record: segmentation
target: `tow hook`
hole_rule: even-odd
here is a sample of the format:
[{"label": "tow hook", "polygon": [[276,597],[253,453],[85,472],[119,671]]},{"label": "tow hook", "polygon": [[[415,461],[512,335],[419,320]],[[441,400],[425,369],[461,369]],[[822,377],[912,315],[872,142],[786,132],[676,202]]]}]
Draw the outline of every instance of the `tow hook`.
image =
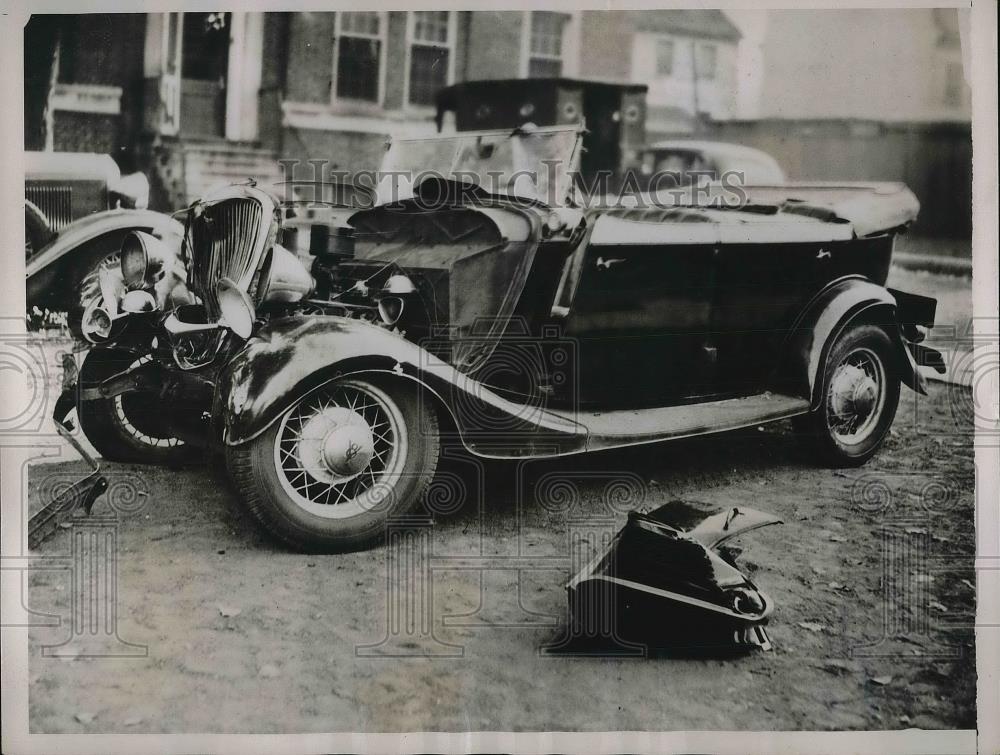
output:
[{"label": "tow hook", "polygon": [[58,434],[73,446],[90,468],[91,472],[55,495],[52,500],[30,518],[28,524],[28,544],[30,549],[35,549],[49,537],[81,507],[90,516],[97,498],[108,489],[108,481],[100,472],[100,465],[87,452],[72,433],[73,425],[67,416],[75,406],[77,371],[72,355],[66,354],[63,360],[63,389],[52,415]]}]

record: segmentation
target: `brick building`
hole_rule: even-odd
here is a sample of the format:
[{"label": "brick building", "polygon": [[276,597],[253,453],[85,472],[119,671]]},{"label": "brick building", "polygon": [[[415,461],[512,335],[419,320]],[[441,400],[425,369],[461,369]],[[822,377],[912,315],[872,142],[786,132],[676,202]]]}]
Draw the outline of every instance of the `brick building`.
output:
[{"label": "brick building", "polygon": [[[688,129],[696,114],[730,118],[735,104],[735,50],[740,34],[720,11],[669,10],[665,11],[354,11],[350,12],[98,14],[79,16],[33,16],[26,29],[26,149],[51,149],[112,153],[123,167],[145,170],[154,186],[154,201],[162,207],[181,205],[213,184],[250,175],[278,178],[278,158],[323,159],[344,170],[372,169],[379,165],[386,135],[434,133],[434,94],[444,85],[465,80],[558,76],[649,84],[650,135]],[[58,75],[49,76],[54,58]]]}]

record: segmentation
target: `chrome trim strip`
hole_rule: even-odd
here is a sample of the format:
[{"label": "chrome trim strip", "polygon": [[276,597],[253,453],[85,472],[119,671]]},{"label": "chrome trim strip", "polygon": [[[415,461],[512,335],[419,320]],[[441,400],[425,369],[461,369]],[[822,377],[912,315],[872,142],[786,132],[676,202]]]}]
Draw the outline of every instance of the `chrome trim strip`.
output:
[{"label": "chrome trim strip", "polygon": [[767,594],[757,590],[757,594],[761,597],[765,607],[761,613],[755,615],[738,613],[709,602],[623,579],[604,575],[594,575],[587,578],[603,581],[672,600],[750,623],[756,622],[768,617],[774,611],[774,603]]}]

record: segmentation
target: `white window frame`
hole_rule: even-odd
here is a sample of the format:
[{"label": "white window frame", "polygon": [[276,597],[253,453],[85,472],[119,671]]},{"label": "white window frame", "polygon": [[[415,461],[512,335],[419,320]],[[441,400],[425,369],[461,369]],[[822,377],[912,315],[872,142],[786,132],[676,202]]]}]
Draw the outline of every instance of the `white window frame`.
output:
[{"label": "white window frame", "polygon": [[[676,63],[678,55],[678,41],[675,37],[664,35],[659,35],[654,38],[654,68],[653,73],[654,77],[661,79],[667,79],[676,77]],[[666,73],[660,72],[660,46],[664,44],[669,44],[671,48],[670,72]]]},{"label": "white window frame", "polygon": [[[714,81],[718,78],[719,60],[719,44],[712,42],[694,41],[695,53],[694,57],[695,77],[698,81]],[[712,50],[712,67],[710,75],[704,76],[703,53],[708,50]]]},{"label": "white window frame", "polygon": [[[939,100],[941,105],[950,109],[962,108],[964,105],[964,91],[965,84],[962,64],[961,60],[948,59],[943,62],[942,71],[943,86]],[[956,87],[954,101],[950,96],[950,83],[955,83]],[[958,77],[956,81],[952,82],[950,76],[951,72],[958,70]]]},{"label": "white window frame", "polygon": [[555,9],[551,11],[541,11],[560,13],[567,17],[563,30],[561,55],[559,57],[539,55],[534,54],[531,49],[532,13],[537,12],[529,10],[523,11],[521,41],[521,50],[519,70],[521,78],[527,78],[530,70],[530,62],[532,58],[546,58],[550,60],[560,60],[562,64],[561,77],[573,78],[579,74],[580,40],[581,25],[580,20],[581,11]]},{"label": "white window frame", "polygon": [[448,11],[448,20],[447,41],[443,43],[415,39],[416,20],[415,11],[407,11],[406,41],[404,63],[403,109],[411,111],[431,111],[435,107],[410,103],[410,81],[412,50],[413,45],[434,46],[449,50],[446,85],[451,85],[455,82],[457,26],[457,11]]},{"label": "white window frame", "polygon": [[[335,11],[331,89],[331,103],[335,105],[339,104],[382,109],[385,97],[387,65],[388,11],[369,11],[377,14],[379,21],[379,31],[378,35],[365,34],[351,31],[346,34],[342,32],[343,13],[357,11]],[[360,99],[341,97],[337,95],[339,53],[340,41],[343,36],[357,38],[378,40],[380,45],[377,100],[373,101]]]}]

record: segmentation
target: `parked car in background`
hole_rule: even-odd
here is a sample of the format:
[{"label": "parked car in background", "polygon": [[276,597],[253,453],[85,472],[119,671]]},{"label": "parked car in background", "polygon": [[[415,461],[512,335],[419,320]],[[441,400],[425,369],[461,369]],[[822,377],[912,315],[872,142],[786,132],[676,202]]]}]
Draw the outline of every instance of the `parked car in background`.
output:
[{"label": "parked car in background", "polygon": [[68,224],[89,214],[116,208],[145,208],[149,204],[149,182],[142,173],[134,173],[123,177],[117,165],[109,155],[82,153],[27,151],[25,155],[25,192],[26,258],[29,259]]},{"label": "parked car in background", "polygon": [[584,125],[585,129],[577,170],[584,186],[591,187],[599,174],[606,175],[607,184],[598,187],[598,193],[615,193],[624,187],[645,191],[651,188],[650,179],[657,173],[663,174],[656,188],[671,188],[708,180],[720,180],[724,175],[740,172],[740,184],[775,185],[785,183],[785,175],[773,157],[762,151],[736,144],[701,140],[673,139],[646,144],[647,86],[635,84],[620,84],[557,77],[553,78],[478,80],[458,83],[440,90],[437,97],[437,123],[439,132],[452,128],[460,132],[508,128]]},{"label": "parked car in background", "polygon": [[752,191],[743,207],[678,200],[675,207],[574,207],[571,174],[582,152],[582,129],[574,126],[496,131],[392,142],[382,169],[426,174],[390,195],[340,192],[340,221],[310,228],[311,269],[291,251],[285,223],[300,210],[251,184],[227,187],[190,206],[183,247],[136,232],[125,237],[118,268],[103,269],[99,295],[87,304],[82,331],[93,346],[59,404],[65,411],[76,404],[81,428],[103,456],[128,462],[168,462],[195,447],[224,451],[232,479],[248,509],[266,530],[298,549],[337,550],[361,547],[384,534],[386,521],[417,506],[431,485],[444,441],[484,458],[538,458],[642,444],[792,419],[825,462],[840,466],[861,465],[877,451],[894,419],[901,383],[924,391],[917,364],[940,364],[940,355],[918,343],[934,320],[935,300],[884,288],[895,238],[917,216],[916,198],[901,184],[800,186]]},{"label": "parked car in background", "polygon": [[642,149],[637,179],[639,187],[643,190],[691,185],[705,180],[720,181],[727,175],[739,177],[735,180],[741,185],[781,185],[787,180],[783,170],[772,156],[760,150],[742,145],[721,142],[674,139],[656,142]]},{"label": "parked car in background", "polygon": [[578,168],[579,175],[589,186],[601,172],[608,177],[610,191],[617,188],[625,172],[638,166],[639,151],[646,141],[646,98],[648,87],[643,84],[624,84],[556,77],[550,78],[475,80],[458,83],[441,89],[437,96],[437,123],[439,131],[445,128],[446,117],[450,115],[452,127],[459,132],[518,128],[530,124],[537,127],[576,125],[585,126]]}]

